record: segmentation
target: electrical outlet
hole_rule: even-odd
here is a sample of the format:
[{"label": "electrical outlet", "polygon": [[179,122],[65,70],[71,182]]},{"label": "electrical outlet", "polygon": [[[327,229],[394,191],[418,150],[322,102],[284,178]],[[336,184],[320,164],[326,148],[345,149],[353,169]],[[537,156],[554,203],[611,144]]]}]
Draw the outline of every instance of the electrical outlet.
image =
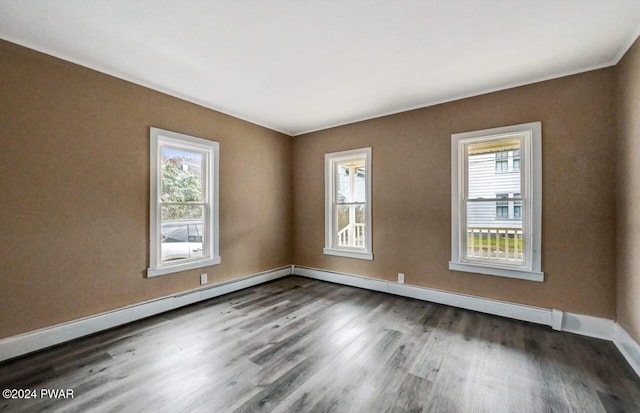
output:
[{"label": "electrical outlet", "polygon": [[404,283],[404,273],[398,273],[398,283]]},{"label": "electrical outlet", "polygon": [[204,273],[200,275],[200,284],[202,285],[207,284],[208,280],[208,278],[207,273]]}]

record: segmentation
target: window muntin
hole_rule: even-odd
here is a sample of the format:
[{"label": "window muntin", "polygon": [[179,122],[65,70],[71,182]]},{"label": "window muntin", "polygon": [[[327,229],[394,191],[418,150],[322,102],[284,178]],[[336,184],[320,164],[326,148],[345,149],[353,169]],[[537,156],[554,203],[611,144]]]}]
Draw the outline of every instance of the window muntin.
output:
[{"label": "window muntin", "polygon": [[325,226],[325,243],[324,254],[346,256],[351,258],[372,259],[371,246],[371,208],[370,197],[371,185],[370,170],[371,148],[364,148],[355,150],[333,153],[325,155],[325,183],[326,187]]},{"label": "window muntin", "polygon": [[161,275],[193,268],[198,268],[219,263],[218,248],[218,143],[174,132],[151,128],[151,170],[150,267],[147,272],[148,276]]},{"label": "window muntin", "polygon": [[[543,275],[540,268],[541,177],[541,126],[536,123],[452,135],[452,258],[449,269],[542,281]],[[506,160],[506,168],[498,165]]]}]

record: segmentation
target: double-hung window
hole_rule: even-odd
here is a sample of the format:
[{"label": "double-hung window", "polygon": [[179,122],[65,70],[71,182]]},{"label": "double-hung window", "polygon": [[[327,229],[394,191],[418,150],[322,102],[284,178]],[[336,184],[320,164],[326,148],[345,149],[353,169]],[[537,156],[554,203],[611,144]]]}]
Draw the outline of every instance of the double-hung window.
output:
[{"label": "double-hung window", "polygon": [[219,146],[217,142],[151,127],[150,132],[151,151],[150,156],[150,265],[146,276],[156,276],[191,269],[204,267],[220,263],[218,239],[218,180]]},{"label": "double-hung window", "polygon": [[541,126],[540,122],[519,125],[452,135],[452,237],[450,269],[454,270],[540,281],[544,281],[541,266],[541,181],[542,155]]},{"label": "double-hung window", "polygon": [[359,149],[325,154],[325,243],[324,254],[371,260],[373,259],[372,248],[371,223],[371,147]]}]

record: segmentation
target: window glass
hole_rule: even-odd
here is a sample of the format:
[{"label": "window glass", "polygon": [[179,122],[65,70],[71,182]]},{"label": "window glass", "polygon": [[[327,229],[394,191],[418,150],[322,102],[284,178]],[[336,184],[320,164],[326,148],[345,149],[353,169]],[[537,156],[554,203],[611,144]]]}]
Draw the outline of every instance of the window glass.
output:
[{"label": "window glass", "polygon": [[[496,217],[499,218],[508,218],[509,216],[509,202],[507,201],[496,201]],[[508,199],[508,194],[498,194],[497,193],[496,198],[504,199]]]},{"label": "window glass", "polygon": [[[466,204],[466,232],[467,246],[464,253],[465,259],[482,261],[507,263],[511,265],[522,265],[524,261],[523,250],[524,243],[522,221],[513,219],[513,194],[520,192],[521,182],[520,171],[508,171],[509,156],[520,148],[522,142],[518,139],[509,138],[471,143],[466,146],[468,192]],[[495,174],[492,169],[494,158],[496,163],[496,171],[505,173]],[[493,209],[494,213],[489,212]]]},{"label": "window glass", "polygon": [[519,170],[520,168],[520,150],[514,150],[513,153],[513,170]]},{"label": "window glass", "polygon": [[[521,200],[518,200],[514,201],[514,212],[513,217],[516,218],[520,218],[522,217],[521,212],[522,202]],[[515,193],[514,196],[514,198],[520,198],[521,194],[519,193]]]},{"label": "window glass", "polygon": [[499,152],[495,153],[495,170],[498,172],[506,172],[508,169],[508,153],[504,151],[503,152]]}]

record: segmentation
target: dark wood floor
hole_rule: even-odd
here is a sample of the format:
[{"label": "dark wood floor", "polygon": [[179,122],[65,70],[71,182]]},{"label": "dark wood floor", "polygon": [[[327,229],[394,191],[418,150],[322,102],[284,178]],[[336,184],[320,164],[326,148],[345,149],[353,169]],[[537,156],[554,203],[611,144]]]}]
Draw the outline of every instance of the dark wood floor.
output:
[{"label": "dark wood floor", "polygon": [[102,333],[0,365],[0,389],[73,389],[74,399],[37,398],[24,400],[0,399],[1,411],[127,412],[332,412],[640,412],[640,381],[611,342],[554,331],[549,328],[400,297],[296,277],[290,277],[184,308]]}]

